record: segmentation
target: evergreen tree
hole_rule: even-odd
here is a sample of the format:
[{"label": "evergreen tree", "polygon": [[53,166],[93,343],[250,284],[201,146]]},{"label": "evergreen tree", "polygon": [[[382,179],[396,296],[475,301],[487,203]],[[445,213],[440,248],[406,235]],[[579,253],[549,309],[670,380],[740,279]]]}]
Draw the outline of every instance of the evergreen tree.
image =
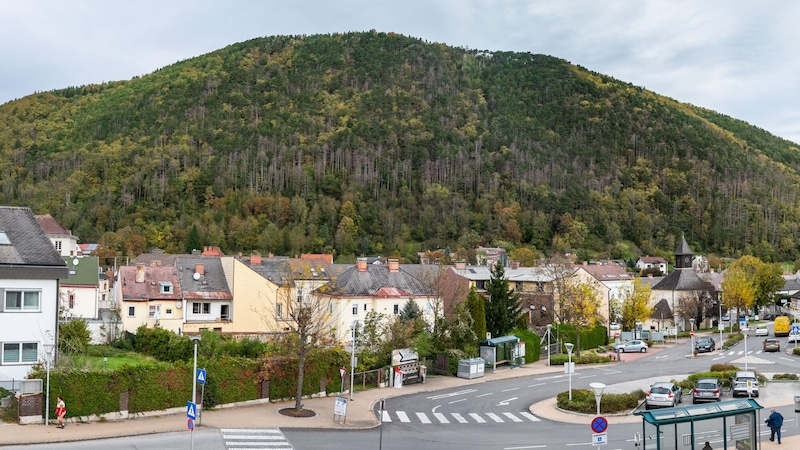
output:
[{"label": "evergreen tree", "polygon": [[189,234],[187,243],[186,248],[186,253],[191,254],[193,250],[198,250],[202,249],[203,245],[201,237],[198,228],[196,224],[194,224]]},{"label": "evergreen tree", "polygon": [[471,316],[473,320],[473,330],[478,340],[483,340],[487,332],[485,299],[478,293],[474,287],[472,287],[468,295],[466,302]]},{"label": "evergreen tree", "polygon": [[402,323],[406,324],[415,320],[422,317],[422,312],[416,302],[410,299],[408,299],[401,311],[399,316]]},{"label": "evergreen tree", "polygon": [[487,331],[491,332],[493,337],[504,336],[516,327],[519,323],[522,313],[519,303],[519,294],[509,291],[509,284],[504,275],[504,268],[502,263],[499,259],[491,270],[491,277],[487,285],[487,289],[490,298],[487,304],[486,313],[486,321]]}]

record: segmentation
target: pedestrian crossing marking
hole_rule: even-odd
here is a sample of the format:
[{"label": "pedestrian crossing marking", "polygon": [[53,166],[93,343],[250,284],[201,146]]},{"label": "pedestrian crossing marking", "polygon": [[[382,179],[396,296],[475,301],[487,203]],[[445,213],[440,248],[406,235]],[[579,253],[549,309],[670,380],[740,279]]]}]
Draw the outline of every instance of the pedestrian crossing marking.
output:
[{"label": "pedestrian crossing marking", "polygon": [[481,423],[486,423],[486,421],[476,413],[469,413],[469,416],[473,418],[476,422]]},{"label": "pedestrian crossing marking", "polygon": [[467,419],[464,418],[461,414],[457,413],[452,413],[452,416],[460,423],[464,424],[468,423]]},{"label": "pedestrian crossing marking", "polygon": [[445,424],[450,423],[449,421],[443,413],[433,413],[434,417],[441,423]]},{"label": "pedestrian crossing marking", "polygon": [[503,414],[514,422],[522,422],[522,419],[520,419],[513,414],[509,412],[504,412]]},{"label": "pedestrian crossing marking", "polygon": [[540,419],[534,415],[530,413],[526,412],[520,412],[520,415],[527,418],[531,421],[537,422],[541,420]]},{"label": "pedestrian crossing marking", "polygon": [[381,421],[384,422],[390,422],[392,421],[388,411],[383,410],[385,411],[382,411],[382,416]]},{"label": "pedestrian crossing marking", "polygon": [[219,430],[227,449],[232,450],[237,450],[258,449],[265,448],[281,450],[293,450],[293,447],[280,430],[276,428],[266,429],[234,429],[227,428]]},{"label": "pedestrian crossing marking", "polygon": [[485,413],[487,416],[496,422],[501,423],[503,422],[503,419],[493,413]]},{"label": "pedestrian crossing marking", "polygon": [[[396,413],[398,417],[401,422],[406,423],[410,422],[410,420],[406,413],[403,411],[397,411],[397,413]],[[387,414],[388,416],[388,411]]]},{"label": "pedestrian crossing marking", "polygon": [[418,412],[416,414],[420,421],[424,424],[430,424],[431,422],[430,420],[425,413]]}]

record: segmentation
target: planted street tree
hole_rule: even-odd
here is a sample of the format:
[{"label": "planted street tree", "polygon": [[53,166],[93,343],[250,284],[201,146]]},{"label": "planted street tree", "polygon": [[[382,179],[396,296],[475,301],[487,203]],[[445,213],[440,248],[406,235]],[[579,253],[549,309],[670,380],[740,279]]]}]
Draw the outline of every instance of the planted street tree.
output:
[{"label": "planted street tree", "polygon": [[487,291],[489,295],[489,300],[486,305],[486,322],[487,330],[492,333],[492,336],[501,336],[505,335],[515,328],[519,324],[522,317],[522,312],[519,303],[519,294],[509,291],[509,284],[505,276],[504,268],[502,262],[498,260],[491,270],[491,277],[487,285]]},{"label": "planted street tree", "polygon": [[632,287],[625,291],[620,301],[621,325],[625,330],[634,329],[636,322],[643,322],[651,316],[653,308],[649,306],[651,294],[651,285],[642,283],[640,278],[636,277],[634,280]]}]

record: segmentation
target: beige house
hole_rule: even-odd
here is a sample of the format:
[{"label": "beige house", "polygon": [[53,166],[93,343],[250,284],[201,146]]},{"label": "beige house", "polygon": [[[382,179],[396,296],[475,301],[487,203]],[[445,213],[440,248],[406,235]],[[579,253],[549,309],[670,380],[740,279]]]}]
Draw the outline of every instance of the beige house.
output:
[{"label": "beige house", "polygon": [[373,311],[387,318],[399,315],[408,300],[415,302],[427,323],[433,324],[435,305],[439,300],[429,286],[402,268],[397,260],[390,259],[386,265],[367,264],[366,258],[359,258],[355,266],[349,268],[333,279],[328,284],[314,292],[323,302],[329,304],[332,309],[330,330],[334,339],[338,342],[346,344],[350,341],[351,326],[356,323],[363,324],[369,312]]},{"label": "beige house", "polygon": [[117,296],[123,330],[134,332],[139,327],[143,325],[149,328],[160,327],[179,333],[183,324],[183,299],[176,267],[146,266],[140,263],[135,266],[121,266],[119,272],[119,281],[117,285]]},{"label": "beige house", "polygon": [[610,308],[613,303],[621,301],[627,293],[633,289],[634,275],[627,272],[625,268],[619,264],[612,262],[602,262],[590,263],[586,262],[582,265],[577,267],[575,274],[583,281],[588,283],[593,286],[597,295],[598,310],[603,319],[601,323],[608,329],[610,325],[611,313]]}]

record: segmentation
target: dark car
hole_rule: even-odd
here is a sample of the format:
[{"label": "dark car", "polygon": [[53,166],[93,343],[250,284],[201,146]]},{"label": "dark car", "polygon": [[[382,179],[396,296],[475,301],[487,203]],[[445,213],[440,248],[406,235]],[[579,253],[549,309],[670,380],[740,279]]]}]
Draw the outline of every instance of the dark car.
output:
[{"label": "dark car", "polygon": [[780,345],[781,345],[779,340],[775,338],[766,338],[763,343],[763,352],[776,352],[780,351]]},{"label": "dark car", "polygon": [[692,392],[692,402],[695,403],[712,401],[715,402],[719,402],[721,398],[721,385],[718,379],[714,378],[703,378],[698,380]]},{"label": "dark car", "polygon": [[715,350],[716,346],[715,340],[713,338],[704,336],[698,338],[695,344],[695,349],[698,353],[701,352],[711,352]]}]

